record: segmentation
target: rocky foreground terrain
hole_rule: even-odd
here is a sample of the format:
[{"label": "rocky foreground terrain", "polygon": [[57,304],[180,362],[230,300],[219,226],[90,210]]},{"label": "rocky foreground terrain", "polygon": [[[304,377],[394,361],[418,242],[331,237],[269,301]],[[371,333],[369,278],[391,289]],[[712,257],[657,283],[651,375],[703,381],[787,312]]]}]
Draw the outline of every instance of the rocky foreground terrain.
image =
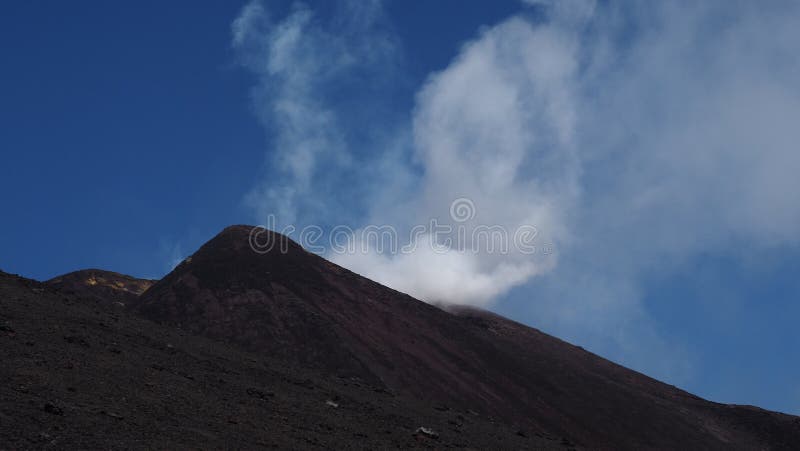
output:
[{"label": "rocky foreground terrain", "polygon": [[[225,229],[160,281],[144,281],[100,270],[80,271],[42,283],[2,273],[0,283],[0,449],[51,448],[187,448],[376,449],[399,448],[542,449],[795,449],[800,441],[800,418],[751,407],[713,403],[615,364],[537,330],[487,312],[468,308],[441,309],[380,285],[337,266],[289,241],[286,252],[255,253],[250,247],[252,226],[233,226]],[[285,239],[267,231],[258,238]]]},{"label": "rocky foreground terrain", "polygon": [[[388,448],[569,449],[565,438],[534,431],[521,431],[477,413],[405,397],[354,378],[333,378],[271,357],[159,325],[139,317],[113,303],[61,293],[42,283],[1,273],[0,284],[0,449],[243,449],[262,448],[293,449],[384,449]],[[432,431],[434,436],[415,431],[422,426]]]}]

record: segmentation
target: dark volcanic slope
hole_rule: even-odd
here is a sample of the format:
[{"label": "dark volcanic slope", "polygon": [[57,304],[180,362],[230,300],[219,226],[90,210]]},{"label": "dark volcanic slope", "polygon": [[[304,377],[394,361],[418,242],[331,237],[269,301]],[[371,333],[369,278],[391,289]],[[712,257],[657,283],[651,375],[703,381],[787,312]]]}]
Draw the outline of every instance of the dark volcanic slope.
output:
[{"label": "dark volcanic slope", "polygon": [[155,280],[139,279],[130,276],[109,271],[94,269],[87,269],[73,272],[53,278],[45,283],[61,291],[78,295],[84,297],[91,297],[115,302],[130,303],[156,282]]},{"label": "dark volcanic slope", "polygon": [[[349,379],[327,378],[306,369],[294,368],[274,358],[157,325],[105,300],[67,295],[39,282],[0,273],[0,449],[391,449],[400,448],[565,449],[561,437],[520,436],[516,430],[465,411],[436,409],[426,404]],[[414,434],[420,425],[433,429],[440,436],[434,439]]]},{"label": "dark volcanic slope", "polygon": [[[562,423],[565,431],[574,427],[590,429],[590,435],[602,435],[610,419],[620,428],[631,430],[649,422],[648,430],[657,425],[664,434],[672,430],[691,430],[692,439],[675,437],[673,441],[666,440],[655,431],[636,448],[696,449],[716,446],[716,440],[725,443],[721,448],[734,449],[796,449],[800,440],[800,418],[749,406],[713,403],[608,361],[534,329],[495,314],[470,308],[461,307],[450,310],[489,335],[499,352],[516,354],[530,370],[530,383],[539,386],[550,386],[556,379],[555,390],[559,391],[557,402],[573,411],[591,412],[587,415],[573,417],[580,422],[580,417],[596,419],[582,425]],[[697,432],[711,435],[715,440],[698,439]],[[683,442],[681,447],[664,444]],[[683,418],[676,425],[676,413]],[[550,369],[546,371],[535,371],[536,367]],[[618,412],[628,410],[627,416]]]},{"label": "dark volcanic slope", "polygon": [[278,356],[330,374],[356,377],[407,395],[461,409],[471,408],[523,429],[563,437],[587,447],[613,449],[789,449],[800,440],[800,422],[798,418],[747,407],[728,406],[712,403],[627,369],[536,330],[490,314],[468,310],[449,313],[373,282],[307,252],[292,241],[287,252],[254,253],[249,246],[250,226],[230,226],[144,294],[136,307],[141,313],[157,321],[239,345],[263,355]]}]

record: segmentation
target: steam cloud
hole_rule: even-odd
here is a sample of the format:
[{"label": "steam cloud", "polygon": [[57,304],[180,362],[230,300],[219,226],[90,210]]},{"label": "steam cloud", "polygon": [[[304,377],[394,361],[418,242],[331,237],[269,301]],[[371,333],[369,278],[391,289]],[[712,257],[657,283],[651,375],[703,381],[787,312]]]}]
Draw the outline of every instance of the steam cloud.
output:
[{"label": "steam cloud", "polygon": [[[260,80],[254,92],[260,115],[275,133],[275,171],[250,196],[261,218],[272,211],[291,221],[331,220],[340,211],[342,192],[331,192],[331,180],[357,184],[348,224],[391,224],[405,231],[432,218],[446,219],[452,199],[467,197],[476,204],[476,216],[465,225],[496,224],[512,231],[525,223],[537,226],[540,243],[554,243],[555,255],[470,253],[456,247],[448,252],[432,252],[422,245],[414,253],[389,255],[372,252],[331,256],[334,260],[362,274],[429,301],[487,305],[515,288],[531,297],[530,308],[541,322],[568,339],[592,343],[620,360],[674,380],[690,369],[679,347],[662,342],[641,305],[642,273],[653,270],[668,272],[695,254],[798,244],[800,225],[800,163],[798,118],[800,114],[800,6],[795,2],[665,2],[600,5],[587,1],[525,1],[520,13],[486,30],[465,45],[445,70],[431,75],[417,94],[411,124],[395,118],[379,124],[387,133],[365,139],[353,136],[359,124],[344,124],[336,103],[321,93],[330,85],[360,74],[384,80],[402,67],[402,51],[385,24],[379,3],[342,3],[342,15],[358,19],[316,22],[311,11],[300,7],[279,23],[270,22],[260,2],[250,3],[234,23],[234,47]],[[374,92],[388,87],[367,85],[367,94],[356,99],[376,109]]]}]

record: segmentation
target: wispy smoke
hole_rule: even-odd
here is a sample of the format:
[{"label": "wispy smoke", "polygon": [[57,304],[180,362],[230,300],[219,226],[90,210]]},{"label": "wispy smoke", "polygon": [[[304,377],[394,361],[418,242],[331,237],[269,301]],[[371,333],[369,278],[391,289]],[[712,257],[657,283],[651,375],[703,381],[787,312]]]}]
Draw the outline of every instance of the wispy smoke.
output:
[{"label": "wispy smoke", "polygon": [[[273,22],[263,2],[253,1],[245,6],[232,26],[233,44],[241,64],[257,75],[258,81],[252,93],[254,106],[271,139],[272,152],[266,168],[263,182],[246,197],[260,220],[274,212],[283,224],[295,224],[304,221],[335,220],[346,204],[351,209],[355,206],[345,198],[354,178],[369,179],[368,166],[388,152],[383,150],[377,153],[365,118],[378,120],[383,112],[367,108],[373,98],[391,82],[396,53],[393,36],[383,29],[383,16],[380,3],[373,1],[341,2],[335,16],[323,22],[306,6],[297,3],[286,18]],[[353,149],[356,141],[363,149]]]},{"label": "wispy smoke", "polygon": [[[477,212],[467,225],[498,224],[510,229],[526,224],[536,225],[541,243],[554,243],[555,255],[477,255],[460,250],[392,255],[369,253],[334,256],[338,262],[372,278],[430,301],[485,305],[521,285],[511,296],[530,298],[529,308],[549,329],[578,342],[590,342],[617,359],[674,379],[682,353],[659,339],[641,302],[643,274],[650,271],[668,272],[695,254],[798,244],[800,227],[800,155],[798,151],[800,107],[800,7],[797,3],[675,2],[600,4],[580,0],[549,2],[536,0],[512,17],[486,30],[464,46],[446,69],[432,75],[418,92],[411,124],[398,120],[369,124],[389,132],[364,143],[352,134],[365,125],[343,121],[342,102],[332,101],[330,87],[355,74],[380,78],[397,69],[401,51],[385,27],[379,3],[340,5],[354,19],[319,23],[308,9],[298,8],[279,23],[270,22],[260,2],[248,5],[234,24],[234,45],[260,81],[254,95],[262,119],[276,135],[273,145],[279,178],[269,178],[249,196],[260,213],[275,212],[286,221],[344,221],[350,225],[387,224],[408,229],[433,217],[446,220],[452,199],[470,198]],[[343,219],[341,211],[355,211]]]}]

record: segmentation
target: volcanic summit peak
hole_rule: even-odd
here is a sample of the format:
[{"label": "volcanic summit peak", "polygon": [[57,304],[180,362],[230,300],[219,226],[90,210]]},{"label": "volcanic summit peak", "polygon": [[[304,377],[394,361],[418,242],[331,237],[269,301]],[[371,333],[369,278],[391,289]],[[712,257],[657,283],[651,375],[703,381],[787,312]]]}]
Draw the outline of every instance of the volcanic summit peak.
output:
[{"label": "volcanic summit peak", "polygon": [[305,251],[302,246],[288,236],[269,229],[263,226],[238,224],[228,226],[223,229],[213,238],[200,248],[211,248],[230,251],[251,251],[256,254],[279,253],[286,253],[297,250]]}]

